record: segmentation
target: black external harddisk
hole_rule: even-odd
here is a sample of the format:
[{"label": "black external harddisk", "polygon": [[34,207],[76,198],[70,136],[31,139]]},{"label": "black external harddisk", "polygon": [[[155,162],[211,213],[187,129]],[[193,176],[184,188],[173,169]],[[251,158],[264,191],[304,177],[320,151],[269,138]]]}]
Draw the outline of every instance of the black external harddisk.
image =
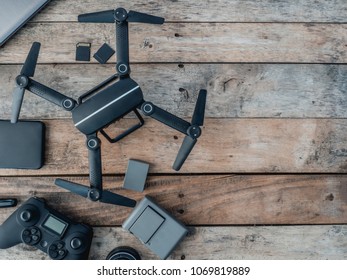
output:
[{"label": "black external harddisk", "polygon": [[38,169],[42,167],[44,162],[45,138],[45,124],[39,121],[20,121],[14,124],[7,120],[0,120],[0,168],[23,169]]}]

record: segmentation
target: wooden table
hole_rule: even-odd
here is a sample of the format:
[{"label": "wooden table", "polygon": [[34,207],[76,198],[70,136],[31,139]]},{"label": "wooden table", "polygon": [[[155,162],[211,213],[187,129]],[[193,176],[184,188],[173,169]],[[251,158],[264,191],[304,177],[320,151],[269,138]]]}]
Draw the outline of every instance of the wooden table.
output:
[{"label": "wooden table", "polygon": [[[39,41],[42,45],[35,79],[69,96],[76,98],[114,73],[114,57],[105,65],[100,65],[92,58],[90,63],[75,62],[75,45],[79,42],[92,42],[92,55],[105,42],[115,46],[114,26],[110,24],[83,24],[77,22],[77,14],[122,7],[165,17],[165,25],[130,24],[130,53],[132,76],[141,86],[146,99],[190,121],[199,88],[206,88],[208,92],[206,119],[201,138],[180,172],[173,171],[171,167],[183,138],[181,134],[151,119],[146,119],[145,126],[118,143],[111,145],[102,137],[102,154],[105,189],[140,200],[147,194],[190,228],[190,233],[171,255],[171,259],[347,259],[347,253],[347,104],[347,4],[345,0],[251,1],[227,0],[187,1],[117,1],[117,7],[114,1],[62,0],[52,2],[0,50],[0,119],[10,119],[13,83],[33,41]],[[21,114],[22,119],[43,120],[47,127],[46,162],[41,170],[0,170],[0,197],[16,197],[22,202],[34,195],[46,198],[50,205],[77,221],[94,226],[94,237],[89,259],[105,259],[108,252],[116,246],[127,245],[136,248],[144,259],[158,258],[133,236],[120,227],[132,210],[128,208],[92,202],[55,186],[53,181],[59,177],[88,185],[88,159],[84,136],[74,128],[70,114],[26,91]],[[150,162],[150,172],[144,193],[137,193],[121,189],[129,158]],[[0,259],[48,259],[46,254],[21,244],[6,250],[0,250]],[[117,130],[127,127],[135,120],[127,118],[116,124]],[[0,210],[1,224],[13,211],[13,207]]]}]

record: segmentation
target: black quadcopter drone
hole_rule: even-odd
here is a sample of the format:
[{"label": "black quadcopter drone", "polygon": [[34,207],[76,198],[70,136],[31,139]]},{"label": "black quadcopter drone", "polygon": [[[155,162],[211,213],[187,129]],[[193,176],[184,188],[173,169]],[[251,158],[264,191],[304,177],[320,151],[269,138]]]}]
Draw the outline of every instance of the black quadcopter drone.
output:
[{"label": "black quadcopter drone", "polygon": [[[13,94],[13,102],[11,122],[16,124],[19,116],[25,89],[72,113],[72,118],[76,128],[86,135],[87,139],[86,143],[89,153],[89,173],[90,187],[60,179],[56,179],[55,184],[72,192],[88,198],[93,201],[98,201],[130,207],[134,207],[137,201],[108,191],[103,191],[102,174],[102,169],[100,141],[96,133],[100,132],[109,142],[114,143],[133,132],[145,123],[138,110],[142,111],[145,116],[149,116],[186,135],[173,165],[173,169],[178,171],[181,167],[196,143],[198,138],[201,134],[201,129],[204,119],[207,90],[200,90],[191,123],[184,120],[158,107],[152,103],[145,101],[140,87],[134,80],[130,78],[129,53],[128,22],[136,22],[158,24],[164,24],[163,18],[133,11],[128,12],[122,8],[114,10],[78,15],[78,22],[115,23],[116,29],[117,73],[82,95],[76,101],[32,79],[34,75],[40,48],[40,43],[34,42],[19,75],[16,79],[16,87]],[[140,122],[114,138],[109,136],[104,129],[130,112],[134,112]]]}]

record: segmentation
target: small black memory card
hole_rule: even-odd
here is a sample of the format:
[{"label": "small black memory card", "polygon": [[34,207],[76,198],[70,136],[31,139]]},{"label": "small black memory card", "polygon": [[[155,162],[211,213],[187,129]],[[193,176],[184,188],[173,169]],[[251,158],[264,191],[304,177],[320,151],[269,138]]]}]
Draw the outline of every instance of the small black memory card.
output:
[{"label": "small black memory card", "polygon": [[76,44],[76,61],[90,61],[90,52],[91,44],[89,43],[80,42]]},{"label": "small black memory card", "polygon": [[104,43],[94,55],[93,57],[100,63],[104,65],[115,52],[107,43]]}]

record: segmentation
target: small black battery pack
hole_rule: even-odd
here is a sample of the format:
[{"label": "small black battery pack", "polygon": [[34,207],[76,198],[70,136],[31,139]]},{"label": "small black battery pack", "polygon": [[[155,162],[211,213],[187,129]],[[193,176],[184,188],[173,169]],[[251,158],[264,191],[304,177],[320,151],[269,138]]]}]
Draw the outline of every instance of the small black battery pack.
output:
[{"label": "small black battery pack", "polygon": [[0,120],[0,168],[23,169],[38,169],[42,167],[44,162],[45,140],[45,124],[39,121],[19,121],[14,124],[7,120]]}]

